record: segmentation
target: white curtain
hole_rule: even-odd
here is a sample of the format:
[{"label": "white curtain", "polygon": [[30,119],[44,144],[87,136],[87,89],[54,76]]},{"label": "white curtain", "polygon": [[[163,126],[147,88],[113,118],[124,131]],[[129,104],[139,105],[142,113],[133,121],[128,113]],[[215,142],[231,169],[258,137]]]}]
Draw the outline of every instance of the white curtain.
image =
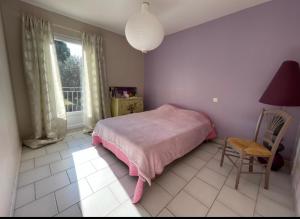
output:
[{"label": "white curtain", "polygon": [[82,80],[83,92],[83,119],[85,127],[89,130],[92,130],[97,122],[101,119],[107,118],[111,116],[110,104],[109,95],[109,88],[108,88],[106,71],[104,55],[103,44],[103,40],[101,36],[95,34],[91,34],[83,33],[82,36],[83,58],[83,76]]},{"label": "white curtain", "polygon": [[23,50],[24,68],[30,103],[31,111],[31,116],[33,128],[33,134],[32,138],[24,140],[23,143],[28,146],[33,148],[37,148],[47,144],[56,142],[64,138],[66,131],[66,115],[62,90],[61,82],[57,60],[55,46],[52,31],[49,22],[31,16],[23,15],[22,18],[22,36]]}]

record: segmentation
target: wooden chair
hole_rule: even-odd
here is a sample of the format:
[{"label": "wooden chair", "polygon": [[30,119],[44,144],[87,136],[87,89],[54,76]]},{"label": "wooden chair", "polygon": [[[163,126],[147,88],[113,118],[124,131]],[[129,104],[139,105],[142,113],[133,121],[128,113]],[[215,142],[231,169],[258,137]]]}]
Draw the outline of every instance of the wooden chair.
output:
[{"label": "wooden chair", "polygon": [[[281,110],[267,110],[263,109],[258,121],[255,133],[255,137],[253,141],[244,139],[231,137],[230,138],[226,138],[220,163],[220,166],[223,166],[224,159],[225,155],[234,165],[237,169],[237,172],[235,188],[237,190],[240,178],[240,175],[245,173],[256,174],[265,174],[265,183],[264,188],[268,190],[269,184],[269,178],[273,160],[279,145],[289,126],[293,118],[287,113]],[[257,164],[263,165],[265,167],[264,171],[260,172],[253,172],[254,161]],[[258,138],[263,125],[264,127],[264,132],[262,138],[262,144],[258,143]],[[267,159],[267,164],[260,164],[257,160],[258,156]],[[249,166],[249,171],[242,172],[243,165]],[[240,162],[234,162],[230,157],[238,157]]]}]

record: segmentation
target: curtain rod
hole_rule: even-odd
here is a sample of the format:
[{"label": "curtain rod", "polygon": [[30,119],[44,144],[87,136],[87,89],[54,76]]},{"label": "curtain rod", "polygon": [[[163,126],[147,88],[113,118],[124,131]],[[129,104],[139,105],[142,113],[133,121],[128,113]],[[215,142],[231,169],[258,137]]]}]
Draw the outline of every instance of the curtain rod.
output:
[{"label": "curtain rod", "polygon": [[67,27],[57,24],[53,23],[52,25],[57,27],[62,28],[66,30],[68,30],[79,33],[83,33],[81,31],[71,28]]}]

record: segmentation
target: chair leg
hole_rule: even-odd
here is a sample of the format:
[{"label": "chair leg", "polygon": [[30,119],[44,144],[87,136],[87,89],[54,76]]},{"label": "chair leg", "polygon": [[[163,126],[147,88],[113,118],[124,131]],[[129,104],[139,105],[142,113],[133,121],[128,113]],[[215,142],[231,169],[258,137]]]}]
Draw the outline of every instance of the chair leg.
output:
[{"label": "chair leg", "polygon": [[236,181],[235,188],[237,191],[239,183],[240,179],[240,177],[242,170],[243,162],[244,158],[244,154],[245,153],[241,152],[240,157],[239,166],[237,170],[238,172],[237,171]]},{"label": "chair leg", "polygon": [[265,172],[265,183],[264,187],[267,191],[269,188],[269,180],[271,169],[273,159],[269,158],[267,166]]},{"label": "chair leg", "polygon": [[249,164],[249,172],[253,172],[253,169],[254,157],[250,157]]},{"label": "chair leg", "polygon": [[226,137],[224,147],[223,148],[222,155],[220,163],[221,168],[223,165],[224,159],[227,146],[227,139]]}]

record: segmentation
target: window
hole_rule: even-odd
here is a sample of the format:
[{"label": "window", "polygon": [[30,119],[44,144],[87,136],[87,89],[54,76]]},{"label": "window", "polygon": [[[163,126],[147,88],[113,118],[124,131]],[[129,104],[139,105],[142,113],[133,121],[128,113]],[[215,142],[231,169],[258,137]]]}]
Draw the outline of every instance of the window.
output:
[{"label": "window", "polygon": [[56,38],[55,41],[56,50],[58,62],[61,78],[63,95],[67,114],[67,118],[68,128],[76,128],[82,126],[82,88],[81,77],[82,55],[82,46],[78,41],[78,43],[60,38]]}]

